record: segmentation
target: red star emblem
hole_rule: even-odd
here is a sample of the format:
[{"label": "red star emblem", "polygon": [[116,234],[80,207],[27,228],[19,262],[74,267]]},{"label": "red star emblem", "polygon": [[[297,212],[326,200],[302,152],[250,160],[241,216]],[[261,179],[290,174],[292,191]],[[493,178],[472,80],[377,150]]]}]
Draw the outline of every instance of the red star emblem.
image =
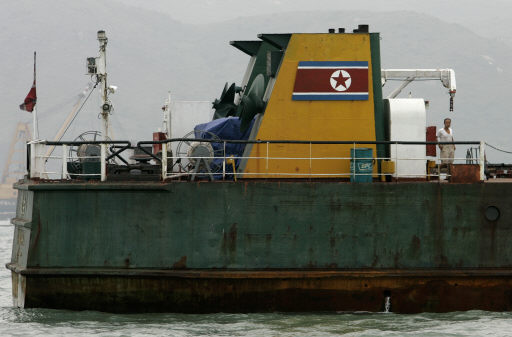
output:
[{"label": "red star emblem", "polygon": [[346,81],[351,78],[349,77],[344,77],[342,71],[340,71],[338,76],[336,77],[332,77],[336,82],[337,83],[336,86],[342,85],[342,86],[346,88]]}]

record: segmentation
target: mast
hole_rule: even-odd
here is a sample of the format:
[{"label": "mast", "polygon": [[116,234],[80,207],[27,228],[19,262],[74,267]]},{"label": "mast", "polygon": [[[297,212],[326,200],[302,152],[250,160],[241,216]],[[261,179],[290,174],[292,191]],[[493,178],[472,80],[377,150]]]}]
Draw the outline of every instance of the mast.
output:
[{"label": "mast", "polygon": [[[39,139],[38,125],[37,110],[37,104],[34,105],[33,116],[33,139],[35,140]],[[36,51],[34,51],[34,88],[36,84]]]},{"label": "mast", "polygon": [[33,83],[31,88],[29,92],[25,98],[22,104],[18,105],[21,110],[27,111],[32,113],[33,123],[33,140],[37,140],[39,138],[37,120],[37,112],[36,105],[37,107],[36,78],[36,53],[34,50],[34,62],[33,79]]},{"label": "mast", "polygon": [[108,40],[106,36],[105,31],[101,30],[97,32],[97,37],[100,45],[99,56],[97,60],[97,78],[100,83],[100,96],[102,104],[100,113],[103,121],[103,128],[102,132],[104,141],[108,139],[109,131],[109,116],[111,109],[111,105],[108,99],[107,75],[106,68],[106,48]]},{"label": "mast", "polygon": [[163,114],[163,131],[168,139],[172,138],[171,121],[171,93],[170,90],[168,93],[168,97],[163,107],[162,106]]}]

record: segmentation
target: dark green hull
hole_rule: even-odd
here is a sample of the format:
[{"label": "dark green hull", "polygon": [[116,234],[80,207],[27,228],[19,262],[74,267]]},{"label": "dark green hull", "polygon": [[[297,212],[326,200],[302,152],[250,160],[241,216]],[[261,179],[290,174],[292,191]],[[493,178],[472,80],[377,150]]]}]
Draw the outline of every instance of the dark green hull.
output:
[{"label": "dark green hull", "polygon": [[12,260],[8,266],[13,272],[13,294],[16,306],[45,307],[129,312],[144,311],[213,312],[344,310],[382,311],[385,296],[390,296],[394,312],[444,311],[478,309],[491,310],[512,310],[512,183],[445,184],[431,183],[375,183],[247,181],[243,182],[99,183],[20,183]]}]

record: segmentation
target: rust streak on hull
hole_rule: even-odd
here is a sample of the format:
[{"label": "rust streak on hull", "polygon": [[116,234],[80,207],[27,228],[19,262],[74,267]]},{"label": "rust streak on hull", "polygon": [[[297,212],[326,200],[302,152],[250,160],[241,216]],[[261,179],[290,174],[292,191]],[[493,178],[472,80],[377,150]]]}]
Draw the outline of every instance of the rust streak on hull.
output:
[{"label": "rust streak on hull", "polygon": [[199,313],[214,312],[320,311],[383,311],[384,296],[391,295],[392,311],[398,313],[443,312],[476,309],[483,310],[506,311],[512,310],[512,272],[505,270],[442,270],[320,271],[311,270],[289,271],[216,271],[194,270],[183,271],[167,270],[119,270],[115,271],[58,269],[48,270],[27,269],[19,272],[26,277],[27,297],[24,307],[44,307],[82,310],[86,309],[113,312],[171,312]]}]

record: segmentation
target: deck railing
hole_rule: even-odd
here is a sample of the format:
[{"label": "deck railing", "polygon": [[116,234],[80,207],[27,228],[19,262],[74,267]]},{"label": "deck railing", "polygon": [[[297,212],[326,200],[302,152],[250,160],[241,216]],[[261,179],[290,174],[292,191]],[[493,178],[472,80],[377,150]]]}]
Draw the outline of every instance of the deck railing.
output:
[{"label": "deck railing", "polygon": [[[88,177],[106,181],[107,175],[107,163],[114,158],[118,158],[127,164],[126,160],[122,158],[121,153],[132,147],[131,142],[127,141],[61,141],[57,142],[53,141],[34,141],[28,143],[27,150],[27,170],[31,178],[48,179],[69,179],[77,177]],[[89,173],[74,173],[69,170],[70,165],[79,161],[98,164],[99,168],[99,172]],[[83,155],[79,157],[72,155],[73,151],[72,147],[79,147],[83,145],[94,145],[99,146],[100,150],[99,155]],[[47,147],[61,147],[60,155],[51,153],[50,155],[46,155],[46,151]],[[60,165],[51,165],[56,161],[60,161]],[[107,149],[110,145],[111,152],[107,154]]]},{"label": "deck railing", "polygon": [[[392,141],[305,141],[283,140],[230,140],[175,138],[161,141],[140,141],[134,148],[129,141],[101,141],[55,142],[44,141],[30,143],[29,169],[30,178],[53,179],[92,178],[106,182],[108,175],[107,168],[110,161],[117,159],[124,165],[130,166],[129,161],[123,157],[127,149],[137,149],[156,165],[160,166],[161,180],[189,178],[193,180],[200,176],[220,180],[265,176],[288,178],[320,178],[368,176],[378,177],[387,176],[397,180],[405,178],[441,178],[449,176],[449,172],[444,173],[439,158],[423,155],[410,157],[401,155],[401,149],[420,145],[423,153],[426,145],[440,145],[453,144],[457,146],[478,146],[478,158],[473,158],[471,162],[480,165],[480,179],[484,181],[485,143],[476,141],[442,142]],[[394,163],[394,172],[375,172],[361,173],[354,170],[341,171],[337,169],[331,172],[318,172],[318,163],[328,161],[341,161],[357,163],[358,160],[368,160],[341,156],[315,156],[315,147],[326,145],[347,145],[355,149],[371,145],[376,146],[382,145],[387,146],[391,155],[387,156],[378,156],[374,153],[372,159],[375,164],[390,161]],[[70,155],[70,148],[82,146],[80,145],[95,145],[100,147],[99,155],[87,156],[83,155],[79,158],[82,163],[96,162],[100,169],[91,173],[73,173],[69,171],[70,163],[76,162],[76,156]],[[220,153],[210,156],[175,155],[173,151],[179,142],[202,144],[208,143],[220,149]],[[258,144],[263,150],[259,156],[233,156],[226,153],[227,144],[241,144],[245,146]],[[308,163],[310,169],[306,172],[284,172],[280,170],[272,172],[270,169],[273,163],[294,160]],[[306,156],[285,156],[273,155],[272,147],[283,144],[306,145]],[[245,160],[255,160],[264,161],[265,169],[258,172],[244,172],[237,167]],[[46,146],[61,146],[61,155],[44,156]],[[424,164],[417,172],[411,172],[401,167],[412,161]],[[161,146],[161,154],[156,154],[146,148],[155,145]],[[467,163],[467,157],[454,157],[454,163]],[[431,171],[427,168],[426,161],[435,162],[436,169]],[[51,166],[53,170],[47,170],[49,161],[60,161],[60,164]],[[459,154],[465,152],[458,150]],[[203,161],[202,165],[197,162]]]}]

